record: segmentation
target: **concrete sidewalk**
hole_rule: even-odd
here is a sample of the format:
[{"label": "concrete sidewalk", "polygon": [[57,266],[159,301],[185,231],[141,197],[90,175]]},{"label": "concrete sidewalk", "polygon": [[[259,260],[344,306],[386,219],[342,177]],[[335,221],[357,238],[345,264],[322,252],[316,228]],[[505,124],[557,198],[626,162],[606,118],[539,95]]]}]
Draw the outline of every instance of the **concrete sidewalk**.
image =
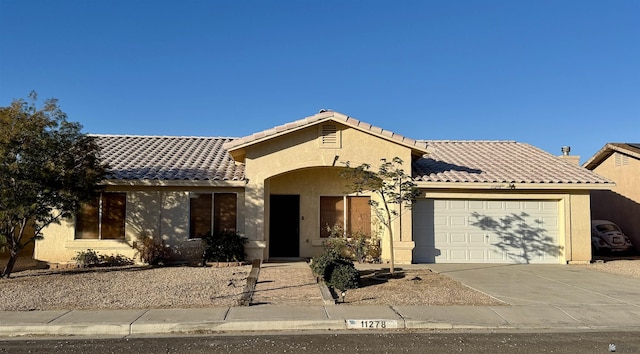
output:
[{"label": "concrete sidewalk", "polygon": [[[505,302],[508,306],[394,306],[312,305],[283,304],[278,301],[285,298],[271,296],[266,304],[262,299],[258,305],[244,307],[132,310],[78,310],[11,312],[0,312],[0,336],[49,335],[125,336],[154,334],[299,330],[348,330],[431,329],[539,330],[640,330],[640,279],[618,276],[565,265],[542,266],[532,265],[430,265],[402,266],[405,267],[428,267]],[[265,281],[265,285],[286,293],[302,286],[292,287],[280,282],[292,279],[307,287],[309,275],[297,276],[279,277],[277,284]],[[292,266],[285,271],[309,268]]]},{"label": "concrete sidewalk", "polygon": [[433,329],[544,330],[612,330],[616,329],[640,330],[640,309],[622,305],[562,306],[528,305],[488,307],[454,306],[284,306],[265,305],[244,307],[192,309],[112,310],[84,311],[80,310],[60,311],[0,312],[0,336],[53,335],[100,336],[119,336],[182,333],[232,332],[293,330],[347,330]]}]

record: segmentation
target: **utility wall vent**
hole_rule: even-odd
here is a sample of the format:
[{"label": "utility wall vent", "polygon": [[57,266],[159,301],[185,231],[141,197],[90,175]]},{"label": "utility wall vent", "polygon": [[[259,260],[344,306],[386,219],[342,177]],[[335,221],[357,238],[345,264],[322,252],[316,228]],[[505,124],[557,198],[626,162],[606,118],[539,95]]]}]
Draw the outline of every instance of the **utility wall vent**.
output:
[{"label": "utility wall vent", "polygon": [[336,124],[322,124],[319,128],[320,147],[325,148],[341,148],[341,133]]},{"label": "utility wall vent", "polygon": [[629,165],[629,156],[616,152],[615,155],[615,166],[618,167],[625,166]]}]

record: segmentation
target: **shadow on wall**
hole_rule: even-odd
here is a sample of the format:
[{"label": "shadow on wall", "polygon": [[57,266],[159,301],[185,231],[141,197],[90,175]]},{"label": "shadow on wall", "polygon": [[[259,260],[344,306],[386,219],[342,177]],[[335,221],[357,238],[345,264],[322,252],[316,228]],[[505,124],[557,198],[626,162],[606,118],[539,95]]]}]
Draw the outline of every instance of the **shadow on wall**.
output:
[{"label": "shadow on wall", "polygon": [[562,254],[563,247],[558,245],[555,239],[547,234],[547,230],[542,227],[542,223],[538,220],[534,220],[534,226],[527,222],[526,218],[530,216],[524,212],[519,214],[513,213],[510,215],[497,219],[475,212],[471,215],[475,220],[470,224],[490,233],[497,238],[498,242],[492,244],[504,252],[511,259],[518,263],[524,263],[528,264],[535,258],[543,256],[550,256],[557,257]]},{"label": "shadow on wall", "polygon": [[612,191],[605,191],[595,190],[591,192],[591,216],[592,220],[608,220],[613,222],[619,226],[622,230],[630,239],[634,246],[636,252],[640,252],[640,217],[640,204],[622,195]]}]

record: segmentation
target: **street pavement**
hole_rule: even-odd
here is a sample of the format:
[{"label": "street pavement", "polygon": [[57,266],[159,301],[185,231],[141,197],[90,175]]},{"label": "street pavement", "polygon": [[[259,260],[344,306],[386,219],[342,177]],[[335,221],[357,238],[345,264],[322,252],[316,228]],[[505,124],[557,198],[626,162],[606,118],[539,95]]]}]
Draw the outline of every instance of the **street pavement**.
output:
[{"label": "street pavement", "polygon": [[[504,302],[506,306],[360,306],[333,304],[306,305],[266,304],[251,306],[179,309],[94,310],[69,310],[14,312],[0,311],[0,336],[51,335],[100,336],[125,336],[154,334],[304,330],[343,330],[366,331],[401,329],[425,329],[541,330],[640,330],[640,279],[608,274],[569,265],[494,265],[430,264],[426,265],[403,265],[402,267],[425,267],[441,273]],[[291,272],[302,267],[291,263]]]}]

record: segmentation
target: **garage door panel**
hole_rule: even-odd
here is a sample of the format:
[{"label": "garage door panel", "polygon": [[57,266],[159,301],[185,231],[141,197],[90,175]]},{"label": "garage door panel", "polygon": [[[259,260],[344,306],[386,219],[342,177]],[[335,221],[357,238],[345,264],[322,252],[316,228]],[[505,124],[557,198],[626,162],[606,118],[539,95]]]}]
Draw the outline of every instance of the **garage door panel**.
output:
[{"label": "garage door panel", "polygon": [[475,233],[471,232],[473,233],[469,233],[469,244],[472,245],[484,245],[486,242],[486,237],[484,233]]},{"label": "garage door panel", "polygon": [[454,243],[463,244],[467,245],[467,238],[466,233],[450,233],[450,242],[456,244]]},{"label": "garage door panel", "polygon": [[414,240],[416,244],[414,251],[414,260],[420,262],[426,260],[433,262],[468,263],[559,263],[561,258],[558,243],[559,225],[558,202],[550,200],[541,201],[531,200],[434,200],[424,199],[416,202],[414,209]]},{"label": "garage door panel", "polygon": [[468,253],[469,255],[468,260],[474,262],[478,263],[482,263],[484,261],[485,257],[485,250],[483,249],[469,249]]}]

